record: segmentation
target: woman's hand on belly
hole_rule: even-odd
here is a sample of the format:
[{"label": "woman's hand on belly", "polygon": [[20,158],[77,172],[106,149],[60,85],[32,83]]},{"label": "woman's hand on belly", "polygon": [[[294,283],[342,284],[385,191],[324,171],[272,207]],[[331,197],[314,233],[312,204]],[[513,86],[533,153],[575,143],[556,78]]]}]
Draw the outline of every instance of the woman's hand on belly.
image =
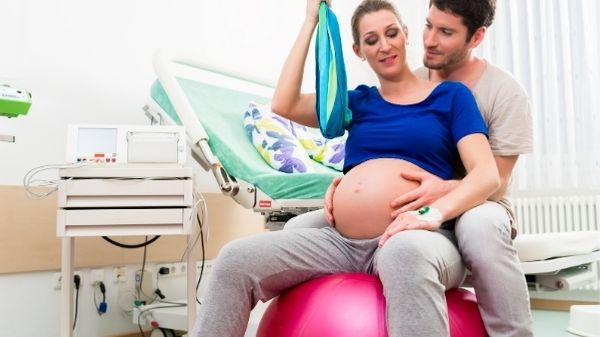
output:
[{"label": "woman's hand on belly", "polygon": [[332,181],[327,190],[325,196],[325,204],[324,206],[326,219],[329,224],[333,227],[335,227],[335,220],[333,214],[333,197],[336,189],[343,177],[335,177]]},{"label": "woman's hand on belly", "polygon": [[388,239],[394,235],[402,231],[407,230],[416,230],[418,229],[434,231],[440,228],[442,223],[437,221],[435,222],[430,222],[424,221],[417,219],[417,211],[410,211],[399,214],[386,229],[382,235],[379,241],[379,247],[383,246]]}]

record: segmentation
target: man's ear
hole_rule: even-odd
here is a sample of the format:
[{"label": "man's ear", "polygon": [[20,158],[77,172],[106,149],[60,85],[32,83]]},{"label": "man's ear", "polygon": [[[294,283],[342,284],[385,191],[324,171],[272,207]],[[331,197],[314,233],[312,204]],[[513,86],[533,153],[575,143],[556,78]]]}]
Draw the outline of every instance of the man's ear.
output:
[{"label": "man's ear", "polygon": [[358,45],[354,44],[353,43],[352,47],[355,54],[357,56],[362,60],[364,60],[365,59],[361,52],[360,51],[360,47]]},{"label": "man's ear", "polygon": [[476,48],[477,46],[483,42],[487,28],[482,26],[483,27],[480,27],[476,30],[471,38],[471,39],[470,43],[472,48]]}]

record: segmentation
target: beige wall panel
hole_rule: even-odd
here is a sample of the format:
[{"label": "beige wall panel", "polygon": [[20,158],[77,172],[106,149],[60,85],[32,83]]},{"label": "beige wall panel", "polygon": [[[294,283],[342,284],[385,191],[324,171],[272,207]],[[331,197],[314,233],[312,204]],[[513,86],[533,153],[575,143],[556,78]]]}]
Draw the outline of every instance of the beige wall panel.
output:
[{"label": "beige wall panel", "polygon": [[[60,240],[56,236],[56,194],[44,199],[36,200],[28,199],[22,186],[0,186],[0,273],[23,272],[60,269]],[[208,217],[209,231],[205,230],[205,234],[210,233],[206,248],[207,259],[213,259],[225,243],[233,239],[261,232],[264,227],[264,217],[240,206],[231,199],[220,194],[209,193],[204,195],[208,205]],[[81,237],[75,239],[75,268],[141,263],[144,249],[123,249],[110,244],[99,237]],[[163,236],[154,243],[148,246],[147,261],[156,262],[178,261],[182,258],[187,242],[185,236]],[[143,241],[144,237],[110,237],[114,240],[125,243],[138,243]],[[198,259],[202,254],[198,244],[195,249]]]}]

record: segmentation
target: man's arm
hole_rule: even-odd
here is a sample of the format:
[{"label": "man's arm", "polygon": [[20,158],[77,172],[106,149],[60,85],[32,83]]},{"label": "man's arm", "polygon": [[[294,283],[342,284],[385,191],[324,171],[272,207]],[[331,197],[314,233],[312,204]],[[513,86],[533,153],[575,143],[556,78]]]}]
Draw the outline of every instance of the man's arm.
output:
[{"label": "man's arm", "polygon": [[493,201],[498,201],[504,197],[508,189],[512,174],[514,168],[518,159],[518,155],[514,155],[512,156],[495,156],[495,159],[499,174],[500,178],[500,187],[487,199]]},{"label": "man's arm", "polygon": [[437,230],[443,222],[454,218],[471,208],[484,202],[500,187],[500,181],[496,163],[488,142],[486,136],[480,133],[463,136],[457,144],[461,160],[466,170],[467,174],[454,189],[430,204],[432,210],[437,214],[431,218],[421,218],[417,212],[406,212],[399,214],[395,211],[391,213],[394,219],[381,236],[379,246],[383,245],[390,237],[401,231],[415,229]]},{"label": "man's arm", "polygon": [[[421,185],[416,189],[398,197],[392,201],[391,206],[394,210],[393,216],[407,211],[416,210],[422,207],[430,204],[452,191],[459,184],[459,180],[444,180],[432,174],[425,172],[401,172],[402,178],[418,182]],[[500,187],[487,199],[491,201],[498,201],[505,195],[509,185],[513,169],[518,159],[518,154],[511,156],[494,156],[500,179]]]}]

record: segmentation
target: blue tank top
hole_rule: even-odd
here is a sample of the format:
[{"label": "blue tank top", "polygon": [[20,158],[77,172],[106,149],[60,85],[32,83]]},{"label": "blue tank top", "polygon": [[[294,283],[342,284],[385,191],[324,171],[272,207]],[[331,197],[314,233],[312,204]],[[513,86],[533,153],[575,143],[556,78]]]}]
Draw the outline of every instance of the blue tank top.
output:
[{"label": "blue tank top", "polygon": [[457,148],[458,141],[465,136],[476,133],[487,134],[487,129],[470,90],[463,83],[446,81],[441,83],[421,102],[412,104],[396,104],[385,101],[376,87],[362,85],[348,92],[349,104],[353,116],[349,126],[345,152],[344,172],[348,172],[353,167],[369,159],[382,158],[396,158],[408,161],[443,179],[452,179],[453,169],[460,159]]}]

